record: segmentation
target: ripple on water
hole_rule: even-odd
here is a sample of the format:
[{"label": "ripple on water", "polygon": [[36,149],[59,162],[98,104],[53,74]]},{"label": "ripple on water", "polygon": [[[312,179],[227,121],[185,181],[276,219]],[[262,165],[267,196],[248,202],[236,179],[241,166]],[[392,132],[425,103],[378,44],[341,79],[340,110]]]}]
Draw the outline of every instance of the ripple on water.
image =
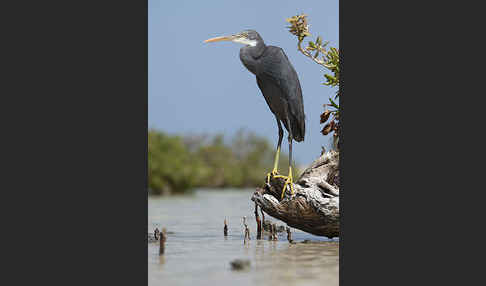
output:
[{"label": "ripple on water", "polygon": [[[311,235],[292,228],[292,237],[297,242],[307,239],[319,242],[289,244],[286,240],[286,235],[279,235],[279,241],[255,240],[254,203],[250,200],[253,190],[244,191],[199,191],[189,197],[163,198],[149,198],[149,219],[148,224],[149,232],[156,228],[166,227],[169,232],[164,256],[158,257],[158,243],[148,243],[148,271],[149,285],[216,285],[229,285],[233,286],[248,285],[338,285],[339,259],[339,243],[325,238]],[[250,259],[250,267],[248,271],[232,271],[229,263],[235,259]],[[242,243],[244,235],[241,216],[247,216],[252,238],[247,244]],[[226,239],[223,235],[223,219],[228,219],[229,235]],[[272,218],[278,224],[285,224]]]}]

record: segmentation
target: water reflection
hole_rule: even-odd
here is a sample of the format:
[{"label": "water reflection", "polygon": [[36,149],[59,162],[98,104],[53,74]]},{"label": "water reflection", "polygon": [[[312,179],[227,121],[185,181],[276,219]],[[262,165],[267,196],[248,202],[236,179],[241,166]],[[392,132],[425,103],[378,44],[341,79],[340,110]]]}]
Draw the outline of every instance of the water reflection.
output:
[{"label": "water reflection", "polygon": [[159,256],[159,264],[162,265],[165,263],[165,256],[163,255],[161,256]]},{"label": "water reflection", "polygon": [[[264,235],[262,240],[256,240],[256,228],[253,211],[254,206],[250,199],[252,191],[203,191],[190,198],[181,197],[171,198],[149,198],[149,216],[148,229],[167,227],[168,235],[164,256],[158,257],[158,243],[148,243],[149,267],[149,285],[221,285],[228,284],[232,286],[245,285],[338,285],[339,243],[292,229],[292,237],[297,243],[292,245],[286,241],[286,235],[278,235],[278,241],[268,240],[268,233]],[[229,262],[238,258],[251,260],[250,270],[245,272],[232,271]],[[244,244],[244,229],[241,218],[246,215],[247,223],[251,230],[251,239]],[[228,236],[223,236],[223,217],[227,217],[228,227]],[[309,238],[313,243],[299,243]],[[267,217],[279,224],[283,223]]]}]

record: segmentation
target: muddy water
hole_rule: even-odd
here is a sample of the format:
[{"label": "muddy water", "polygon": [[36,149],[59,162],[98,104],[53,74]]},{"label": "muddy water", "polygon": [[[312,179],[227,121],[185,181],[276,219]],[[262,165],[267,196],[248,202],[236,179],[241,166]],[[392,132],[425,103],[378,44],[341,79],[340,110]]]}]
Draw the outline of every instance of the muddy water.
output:
[{"label": "muddy water", "polygon": [[[314,236],[292,228],[292,237],[298,244],[289,244],[286,239],[286,234],[279,234],[279,241],[256,240],[256,227],[253,213],[254,205],[250,198],[253,190],[199,190],[194,195],[165,198],[149,197],[148,231],[164,227],[169,232],[164,256],[158,257],[158,243],[148,243],[148,277],[149,285],[233,285],[338,285],[339,255],[339,242],[322,237]],[[250,268],[243,271],[231,271],[230,261],[236,259],[250,259]],[[246,245],[243,241],[244,233],[241,218],[247,215],[252,238]],[[223,237],[223,222],[226,217],[229,226],[228,237]],[[286,225],[272,218],[265,216],[278,224]],[[300,243],[305,240],[310,240],[310,243]]]}]

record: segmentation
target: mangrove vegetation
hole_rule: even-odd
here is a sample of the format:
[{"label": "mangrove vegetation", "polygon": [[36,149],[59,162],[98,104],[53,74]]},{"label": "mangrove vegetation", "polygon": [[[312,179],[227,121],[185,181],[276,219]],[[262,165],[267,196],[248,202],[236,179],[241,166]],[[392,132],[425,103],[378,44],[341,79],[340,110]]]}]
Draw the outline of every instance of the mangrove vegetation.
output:
[{"label": "mangrove vegetation", "polygon": [[[272,170],[275,153],[275,146],[266,138],[249,131],[240,130],[231,138],[225,138],[224,134],[208,135],[172,135],[159,130],[151,129],[148,134],[148,160],[149,164],[148,181],[150,194],[163,194],[184,193],[196,188],[254,188],[262,185],[266,174]],[[279,170],[286,170],[288,166],[288,155],[282,152],[280,157]],[[299,171],[294,168],[297,176]]]}]

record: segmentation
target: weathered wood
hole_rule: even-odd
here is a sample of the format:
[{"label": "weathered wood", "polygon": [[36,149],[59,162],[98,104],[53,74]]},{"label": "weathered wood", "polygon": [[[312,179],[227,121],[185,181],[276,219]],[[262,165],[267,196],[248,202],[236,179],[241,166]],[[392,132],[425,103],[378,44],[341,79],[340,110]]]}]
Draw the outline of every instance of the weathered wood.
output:
[{"label": "weathered wood", "polygon": [[165,228],[164,227],[160,233],[160,240],[159,255],[163,255],[165,251],[165,242],[167,238],[167,233]]},{"label": "weathered wood", "polygon": [[287,223],[287,225],[315,235],[331,237],[339,237],[339,153],[335,151],[329,151],[321,156],[316,160],[306,169],[295,183],[294,188],[295,193],[292,195],[287,189],[283,199],[281,199],[281,191],[285,183],[285,179],[271,177],[269,183],[263,188],[258,188],[251,198],[264,212],[273,217],[281,220]]},{"label": "weathered wood", "polygon": [[291,235],[291,231],[289,227],[286,228],[287,234],[287,239],[291,244],[293,241]]},{"label": "weathered wood", "polygon": [[260,220],[258,212],[258,206],[255,202],[255,212],[254,210],[255,216],[257,227],[257,238],[255,239],[262,239],[262,236],[263,232],[261,220]]},{"label": "weathered wood", "polygon": [[[273,223],[271,220],[267,219],[267,221],[266,219],[262,225],[263,230],[269,232],[271,232],[272,227]],[[277,233],[281,232],[285,232],[285,226],[283,225],[277,225],[276,231]],[[263,211],[260,207],[260,209],[262,212],[263,214]]]},{"label": "weathered wood", "polygon": [[274,231],[273,224],[271,224],[270,227],[269,237],[268,240],[273,240],[274,236],[274,232],[273,234]]},{"label": "weathered wood", "polygon": [[262,228],[264,228],[265,222],[265,218],[263,210],[260,208],[260,211],[262,215]]},{"label": "weathered wood", "polygon": [[228,228],[226,218],[224,221],[224,230],[223,228],[224,232],[224,236],[227,236],[228,234]]},{"label": "weathered wood", "polygon": [[246,222],[246,216],[243,217],[243,222],[245,230],[244,242],[245,244],[247,240],[250,240],[250,231],[248,226]]}]

